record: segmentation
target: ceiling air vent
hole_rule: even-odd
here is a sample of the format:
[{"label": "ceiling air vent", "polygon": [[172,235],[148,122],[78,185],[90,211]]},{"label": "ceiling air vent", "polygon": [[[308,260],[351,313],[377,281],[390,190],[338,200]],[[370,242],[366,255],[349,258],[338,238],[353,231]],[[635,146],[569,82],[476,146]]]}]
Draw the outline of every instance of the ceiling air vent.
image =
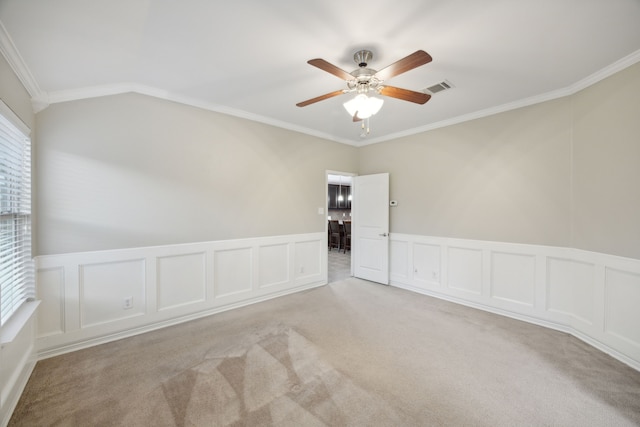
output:
[{"label": "ceiling air vent", "polygon": [[439,92],[451,89],[454,87],[449,81],[445,80],[441,82],[424,89],[424,92],[432,94],[435,94]]}]

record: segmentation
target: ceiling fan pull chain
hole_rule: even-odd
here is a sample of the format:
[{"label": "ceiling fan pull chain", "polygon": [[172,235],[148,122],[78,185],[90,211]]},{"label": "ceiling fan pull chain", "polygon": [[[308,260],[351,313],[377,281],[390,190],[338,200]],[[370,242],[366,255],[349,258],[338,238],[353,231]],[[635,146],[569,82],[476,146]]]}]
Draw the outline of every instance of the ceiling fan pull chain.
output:
[{"label": "ceiling fan pull chain", "polygon": [[[361,127],[362,131],[360,135],[361,138],[366,138],[368,135],[370,131],[369,122],[369,118],[365,119],[363,119],[362,122]],[[365,121],[366,123],[366,129],[365,126]]]}]

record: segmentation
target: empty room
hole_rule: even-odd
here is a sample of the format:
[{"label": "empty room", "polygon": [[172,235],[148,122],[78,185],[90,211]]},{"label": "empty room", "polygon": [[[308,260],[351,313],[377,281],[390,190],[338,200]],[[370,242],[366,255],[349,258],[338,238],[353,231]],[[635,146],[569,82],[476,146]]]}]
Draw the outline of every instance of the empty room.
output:
[{"label": "empty room", "polygon": [[0,0],[0,426],[423,426],[640,426],[640,3],[636,0],[399,1],[379,0],[351,5],[335,1],[243,0],[227,3],[192,0]]}]

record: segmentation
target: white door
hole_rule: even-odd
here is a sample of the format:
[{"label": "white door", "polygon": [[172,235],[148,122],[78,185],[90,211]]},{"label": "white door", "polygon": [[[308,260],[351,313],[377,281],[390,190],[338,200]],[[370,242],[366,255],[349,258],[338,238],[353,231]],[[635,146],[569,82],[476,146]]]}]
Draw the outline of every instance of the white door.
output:
[{"label": "white door", "polygon": [[352,209],[353,221],[352,236],[354,276],[364,279],[388,285],[389,281],[389,173],[366,175],[354,177]]}]

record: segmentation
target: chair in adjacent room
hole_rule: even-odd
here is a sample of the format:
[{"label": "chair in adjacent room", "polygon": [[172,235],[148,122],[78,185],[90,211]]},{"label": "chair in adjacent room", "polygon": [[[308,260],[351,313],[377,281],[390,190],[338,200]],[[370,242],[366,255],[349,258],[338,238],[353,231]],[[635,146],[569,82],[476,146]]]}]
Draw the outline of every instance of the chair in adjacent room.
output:
[{"label": "chair in adjacent room", "polygon": [[344,242],[343,246],[344,252],[345,254],[348,248],[349,251],[351,248],[351,221],[345,221],[343,222],[344,230],[344,234],[343,238]]},{"label": "chair in adjacent room", "polygon": [[330,220],[328,224],[329,240],[329,250],[335,247],[340,251],[342,238],[340,231],[340,226],[338,220]]}]

